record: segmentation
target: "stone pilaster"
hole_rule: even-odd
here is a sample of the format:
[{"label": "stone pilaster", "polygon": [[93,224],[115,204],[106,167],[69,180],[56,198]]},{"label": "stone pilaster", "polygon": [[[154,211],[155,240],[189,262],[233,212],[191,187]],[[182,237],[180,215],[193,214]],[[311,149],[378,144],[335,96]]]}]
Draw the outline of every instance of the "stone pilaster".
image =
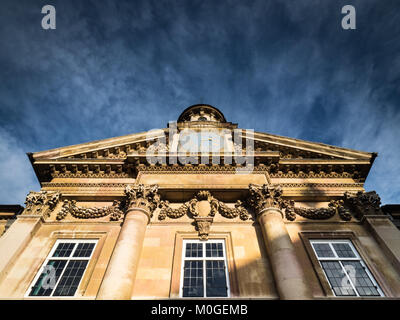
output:
[{"label": "stone pilaster", "polygon": [[267,186],[269,185],[257,186],[251,184],[249,187],[250,191],[250,195],[248,202],[255,212],[263,234],[264,240],[274,276],[276,285],[280,298],[285,300],[302,299],[311,299],[312,297],[303,271],[283,220],[284,216],[282,210],[283,202],[281,198],[282,190],[279,186]]},{"label": "stone pilaster", "polygon": [[381,202],[379,195],[375,191],[365,192],[359,192],[355,194],[347,193],[345,195],[345,200],[347,203],[353,210],[356,216],[368,229],[391,261],[395,268],[400,269],[400,232],[390,219],[389,215],[385,215],[380,206]]},{"label": "stone pilaster", "polygon": [[22,214],[18,215],[16,220],[7,231],[0,239],[0,251],[2,254],[0,261],[0,282],[7,273],[9,268],[14,260],[18,257],[32,238],[40,225],[41,219],[48,217],[58,203],[61,196],[59,192],[42,191],[38,192],[32,192],[27,195],[25,203],[26,207]]},{"label": "stone pilaster", "polygon": [[145,235],[146,227],[150,220],[152,213],[159,203],[158,187],[156,185],[148,186],[140,185],[136,187],[127,186],[126,193],[128,199],[127,208],[123,224],[116,244],[98,294],[96,299],[109,300],[123,300],[130,299],[134,284],[137,269]]}]

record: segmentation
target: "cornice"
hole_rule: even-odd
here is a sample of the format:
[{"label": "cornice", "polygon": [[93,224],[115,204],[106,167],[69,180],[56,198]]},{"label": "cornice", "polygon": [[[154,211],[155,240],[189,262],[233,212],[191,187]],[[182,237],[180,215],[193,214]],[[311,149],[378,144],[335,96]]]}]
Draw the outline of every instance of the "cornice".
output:
[{"label": "cornice", "polygon": [[[254,173],[267,172],[274,178],[352,178],[363,182],[367,176],[373,161],[375,154],[352,152],[353,157],[337,158],[336,156],[319,153],[317,149],[303,150],[299,149],[300,143],[289,146],[277,146],[275,141],[264,141],[255,139],[254,153],[247,154],[243,151],[240,155],[244,157],[254,157],[254,167],[244,167],[236,163],[237,154],[231,153],[222,153],[205,155],[200,153],[189,156],[196,158],[199,164],[184,165],[179,162],[181,154],[175,153],[168,153],[168,143],[154,147],[153,143],[158,136],[154,135],[150,138],[140,141],[132,142],[128,144],[101,149],[102,143],[93,144],[98,148],[86,149],[78,154],[65,153],[63,158],[54,157],[52,153],[42,153],[38,155],[30,155],[32,164],[40,182],[47,182],[54,178],[133,178],[140,172],[156,172],[166,174],[173,172],[194,172],[199,173],[232,172],[242,168],[251,169]],[[148,156],[156,159],[162,158],[165,163],[161,165],[152,165],[147,162]],[[218,159],[218,164],[208,165],[201,165],[202,159],[207,159],[209,163],[213,163],[213,159]],[[323,146],[328,150],[342,150],[331,146]],[[270,148],[278,148],[278,150],[270,150]],[[360,158],[354,158],[357,153]],[[151,149],[151,153],[147,152]]]},{"label": "cornice", "polygon": [[[131,183],[110,183],[106,182],[98,183],[72,182],[47,182],[43,183],[43,187],[48,188],[119,188],[117,189],[124,188]],[[363,183],[329,183],[326,182],[322,183],[279,183],[284,189],[293,188],[345,188],[363,188]],[[195,172],[185,172],[188,173],[203,173],[194,171]],[[231,172],[217,172],[220,173],[234,173],[230,171]],[[165,172],[171,174],[177,172]]]},{"label": "cornice", "polygon": [[[56,159],[62,157],[72,156],[80,154],[86,152],[94,152],[106,149],[121,148],[121,147],[125,148],[126,145],[140,143],[157,138],[161,137],[159,133],[155,133],[151,131],[143,131],[145,132],[136,133],[123,136],[115,137],[78,144],[69,146],[52,149],[43,151],[36,152],[32,154],[33,160],[46,159]],[[163,132],[168,129],[162,129]]]},{"label": "cornice", "polygon": [[334,146],[318,142],[314,142],[293,138],[286,137],[272,134],[268,133],[258,132],[254,132],[254,138],[264,142],[277,144],[286,147],[290,147],[295,148],[306,151],[316,153],[320,153],[328,156],[339,157],[343,159],[366,159],[370,160],[377,153],[371,153],[342,147]]}]

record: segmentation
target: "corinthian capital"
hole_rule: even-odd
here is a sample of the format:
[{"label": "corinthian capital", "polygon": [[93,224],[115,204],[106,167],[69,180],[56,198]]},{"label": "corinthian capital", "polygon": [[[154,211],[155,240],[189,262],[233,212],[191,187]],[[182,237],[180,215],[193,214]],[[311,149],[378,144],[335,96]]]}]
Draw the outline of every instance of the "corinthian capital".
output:
[{"label": "corinthian capital", "polygon": [[54,209],[58,203],[60,199],[61,195],[58,191],[41,191],[37,192],[31,191],[27,196],[25,202],[26,207],[22,215],[41,215],[45,217],[49,216]]},{"label": "corinthian capital", "polygon": [[249,186],[250,196],[247,201],[248,205],[254,210],[257,215],[261,213],[264,209],[269,208],[275,208],[280,209],[284,206],[282,198],[281,199],[282,193],[282,188],[278,185],[266,185],[268,184],[260,185],[250,184]]},{"label": "corinthian capital", "polygon": [[375,191],[365,192],[360,191],[354,194],[347,192],[344,195],[345,202],[353,209],[355,213],[357,218],[360,219],[366,215],[382,215],[383,213],[380,207],[381,202],[379,195]]},{"label": "corinthian capital", "polygon": [[160,197],[158,193],[158,185],[151,185],[147,186],[142,184],[138,184],[140,185],[134,186],[128,185],[125,190],[125,193],[128,199],[127,206],[128,210],[131,208],[139,208],[143,209],[151,214],[157,207],[160,202]]}]

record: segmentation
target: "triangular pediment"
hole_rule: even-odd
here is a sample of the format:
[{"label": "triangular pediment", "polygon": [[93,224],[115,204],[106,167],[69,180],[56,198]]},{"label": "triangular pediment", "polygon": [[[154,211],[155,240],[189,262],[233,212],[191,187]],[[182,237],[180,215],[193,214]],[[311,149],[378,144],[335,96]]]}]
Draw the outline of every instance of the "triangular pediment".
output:
[{"label": "triangular pediment", "polygon": [[[125,159],[129,154],[145,152],[156,141],[162,137],[165,132],[166,142],[168,145],[168,129],[164,129],[157,131],[150,131],[118,137],[95,141],[64,147],[33,153],[32,156],[35,161],[46,160],[79,159]],[[291,138],[256,131],[250,139],[254,140],[254,148],[255,152],[279,152],[280,159],[307,159],[356,160],[369,160],[374,154],[320,143]],[[244,132],[241,136],[245,137]]]},{"label": "triangular pediment", "polygon": [[[148,154],[167,154],[166,164],[172,165],[169,156],[174,153],[169,151],[169,129],[167,128],[74,145],[30,154],[30,159],[40,182],[50,180],[55,177],[118,177],[123,178],[134,177],[142,169],[150,164],[147,160]],[[255,170],[269,172],[271,176],[284,177],[328,177],[349,177],[361,182],[365,181],[376,154],[332,146],[326,144],[307,141],[259,132],[255,132],[250,135],[244,130],[239,129],[239,144],[236,140],[232,140],[232,151],[246,153],[246,137],[252,141],[254,146],[254,164]],[[220,156],[222,164],[219,169],[224,170],[228,168],[226,159],[235,158],[227,156],[226,149]],[[239,164],[234,161],[227,163],[233,168]],[[181,162],[182,170],[189,170]],[[175,165],[171,170],[178,170]]]}]

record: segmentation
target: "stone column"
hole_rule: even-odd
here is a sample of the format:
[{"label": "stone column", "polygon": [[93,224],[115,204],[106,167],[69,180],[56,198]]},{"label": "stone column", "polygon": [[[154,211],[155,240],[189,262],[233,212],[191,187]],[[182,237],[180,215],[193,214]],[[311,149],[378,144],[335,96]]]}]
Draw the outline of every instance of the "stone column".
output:
[{"label": "stone column", "polygon": [[311,299],[312,296],[303,271],[283,220],[283,213],[280,208],[282,190],[280,187],[264,185],[260,187],[254,185],[250,185],[250,198],[249,202],[255,211],[262,231],[267,252],[274,276],[277,289],[280,298],[285,300],[304,299]]},{"label": "stone column", "polygon": [[136,187],[127,187],[126,192],[128,199],[128,207],[120,233],[100,288],[97,299],[104,300],[126,300],[131,299],[137,269],[145,235],[146,227],[150,220],[152,211],[156,208],[159,202],[158,187],[154,186],[147,187],[140,185]]}]

